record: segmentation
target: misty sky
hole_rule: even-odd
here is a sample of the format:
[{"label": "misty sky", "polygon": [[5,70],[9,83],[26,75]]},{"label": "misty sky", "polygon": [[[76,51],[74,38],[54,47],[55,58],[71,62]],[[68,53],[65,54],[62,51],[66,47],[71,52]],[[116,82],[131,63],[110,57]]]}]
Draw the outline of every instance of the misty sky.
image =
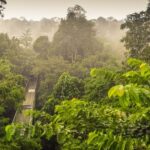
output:
[{"label": "misty sky", "polygon": [[66,15],[66,11],[68,7],[77,4],[81,5],[87,12],[86,16],[90,19],[92,18],[96,18],[100,16],[106,17],[113,16],[114,18],[121,19],[125,18],[127,14],[133,13],[134,12],[138,12],[146,9],[147,3],[148,0],[7,0],[8,3],[4,12],[5,14],[5,18],[7,18],[18,17],[16,18],[24,17],[28,19],[39,20],[42,18],[63,17],[67,16]]}]

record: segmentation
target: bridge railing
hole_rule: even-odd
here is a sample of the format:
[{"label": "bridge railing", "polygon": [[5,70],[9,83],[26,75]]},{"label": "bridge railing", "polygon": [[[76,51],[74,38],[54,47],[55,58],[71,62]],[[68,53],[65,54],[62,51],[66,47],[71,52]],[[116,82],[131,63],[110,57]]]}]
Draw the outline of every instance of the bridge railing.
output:
[{"label": "bridge railing", "polygon": [[[16,121],[16,117],[18,114],[18,112],[19,114],[21,110],[19,110],[23,108],[20,108],[20,105],[19,108],[18,107],[13,118],[12,122],[14,123]],[[30,80],[28,80],[25,87],[25,96],[27,92],[28,91],[28,87]],[[22,103],[23,103],[23,102],[22,101]],[[22,105],[21,104],[21,106],[22,106]]]}]

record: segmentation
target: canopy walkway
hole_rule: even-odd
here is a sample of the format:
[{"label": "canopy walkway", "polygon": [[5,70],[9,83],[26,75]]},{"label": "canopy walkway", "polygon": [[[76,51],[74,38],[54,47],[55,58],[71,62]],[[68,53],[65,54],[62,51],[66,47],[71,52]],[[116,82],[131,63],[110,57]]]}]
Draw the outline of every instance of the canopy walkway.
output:
[{"label": "canopy walkway", "polygon": [[27,116],[25,113],[26,110],[33,110],[35,106],[35,98],[36,94],[37,80],[30,80],[27,86],[26,92],[25,99],[22,104],[21,109],[19,109],[17,110],[13,120],[13,123],[25,123],[29,124],[32,123],[32,116]]}]

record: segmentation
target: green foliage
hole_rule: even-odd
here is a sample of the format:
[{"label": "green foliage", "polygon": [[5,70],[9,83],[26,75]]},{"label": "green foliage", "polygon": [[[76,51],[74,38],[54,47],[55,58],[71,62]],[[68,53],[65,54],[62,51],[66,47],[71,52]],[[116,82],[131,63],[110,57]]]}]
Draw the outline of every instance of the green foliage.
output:
[{"label": "green foliage", "polygon": [[109,93],[108,94],[111,99],[114,96],[118,96],[119,98],[120,103],[122,106],[123,107],[136,106],[134,105],[141,106],[143,104],[147,105],[148,104],[150,103],[146,100],[150,98],[150,93],[149,89],[143,88],[134,84],[129,84],[124,86],[122,85],[118,85],[110,89]]},{"label": "green foliage", "polygon": [[89,133],[89,136],[87,142],[88,146],[88,150],[94,150],[98,149],[101,150],[105,149],[114,150],[134,150],[136,146],[137,148],[135,149],[144,149],[146,150],[145,143],[144,141],[141,141],[137,139],[131,138],[129,138],[127,139],[122,136],[119,136],[113,135],[111,131],[110,131],[106,134],[102,132],[93,132]]},{"label": "green foliage", "polygon": [[[57,141],[61,149],[87,149],[91,150],[96,149],[118,149],[118,150],[122,149],[126,150],[131,149],[131,150],[136,149],[149,149],[149,123],[150,121],[148,115],[150,111],[149,106],[150,93],[149,92],[149,82],[140,82],[137,77],[145,77],[145,81],[149,81],[149,65],[142,62],[134,59],[129,59],[128,63],[133,70],[127,72],[122,74],[121,77],[125,80],[121,80],[124,84],[117,85],[111,88],[108,94],[111,102],[107,104],[103,105],[91,102],[74,99],[70,101],[63,101],[62,103],[55,107],[55,112],[51,121],[50,126],[51,135],[57,135]],[[91,72],[91,77],[96,78],[100,73],[105,71],[94,69]],[[108,73],[107,80],[115,75],[111,76],[107,71],[104,76]],[[114,80],[119,78],[113,78]],[[134,73],[131,72],[136,72],[136,74]],[[135,77],[137,80],[136,82]],[[46,131],[45,134],[46,137]]]},{"label": "green foliage", "polygon": [[45,59],[46,57],[47,59],[47,57],[49,53],[50,52],[48,52],[50,47],[50,43],[48,37],[46,36],[39,36],[41,37],[37,38],[33,45],[34,50],[38,53],[39,53],[39,57],[40,55],[39,59],[41,57]]},{"label": "green foliage", "polygon": [[14,114],[18,104],[24,99],[24,90],[23,86],[24,82],[24,78],[20,75],[14,73],[12,70],[13,67],[12,66],[8,61],[4,59],[0,59],[0,105],[1,103],[0,108],[0,129],[1,133],[0,136],[4,134],[4,124],[5,126],[8,122],[8,118],[11,120]]},{"label": "green foliage", "polygon": [[58,30],[54,36],[54,39],[52,43],[54,54],[61,56],[66,60],[67,60],[71,63],[74,63],[88,56],[98,50],[99,46],[99,45],[95,37],[95,33],[93,29],[94,23],[91,21],[86,20],[85,16],[85,12],[83,8],[80,6],[76,5],[76,6],[69,8],[68,11],[67,18],[62,20],[61,22]]},{"label": "green foliage", "polygon": [[[21,150],[19,149],[24,150],[28,149],[31,150],[38,150],[36,149],[40,150],[41,148],[41,144],[39,138],[37,138],[31,139],[31,137],[33,138],[35,134],[36,125],[35,127],[34,127],[21,124],[12,124],[5,127],[7,128],[5,128],[6,134],[6,138],[5,142],[6,144],[10,143],[10,148],[13,149],[13,145],[16,145],[16,147],[19,147],[15,149],[14,147],[14,150]],[[25,138],[26,137],[28,138]]]},{"label": "green foliage", "polygon": [[9,126],[6,126],[5,130],[7,134],[5,135],[7,135],[6,138],[8,141],[12,140],[12,136],[14,135],[15,131],[15,127],[11,125],[7,125]]},{"label": "green foliage", "polygon": [[150,97],[149,87],[150,79],[150,66],[147,64],[139,60],[133,59],[130,58],[128,61],[128,65],[134,69],[134,71],[129,71],[123,74],[123,76],[125,79],[127,84],[125,85],[118,85],[113,87],[109,90],[108,95],[110,98],[114,96],[115,97],[119,97],[119,100],[121,105],[126,107],[138,105],[137,106],[149,105],[149,101],[148,100]]},{"label": "green foliage", "polygon": [[[59,28],[54,37],[54,39],[51,44],[47,36],[40,36],[34,43],[33,47],[36,53],[31,50],[29,34],[24,34],[21,40],[14,38],[10,39],[6,34],[0,34],[0,53],[2,57],[7,59],[0,59],[0,139],[0,149],[9,150],[35,150],[39,149],[88,150],[146,150],[150,149],[150,120],[149,116],[150,112],[150,67],[147,63],[132,58],[128,60],[129,69],[126,73],[124,70],[117,72],[112,69],[116,69],[117,63],[111,55],[110,47],[97,40],[93,29],[94,23],[85,19],[85,10],[80,6],[77,5],[68,9],[68,13],[66,19],[62,19]],[[126,47],[130,49],[130,54],[136,58],[141,58],[149,62],[148,28],[149,22],[145,17],[149,18],[149,6],[147,11],[136,14],[130,15],[122,27],[129,29],[125,38]],[[33,74],[39,77],[40,82],[38,90],[38,102],[39,107],[44,107],[39,111],[29,111],[25,113],[33,117],[33,124],[12,124],[8,125],[8,118],[11,120],[18,105],[24,98],[23,80],[22,76],[16,73],[24,74],[22,75],[29,77]],[[77,77],[84,78],[88,76],[90,67],[104,67],[97,69],[95,68],[91,70],[89,79],[88,77],[84,81]],[[108,68],[104,68],[107,64]]]},{"label": "green foliage", "polygon": [[[48,116],[47,114],[40,112],[36,112],[34,115],[40,120],[36,122],[34,126],[23,126],[20,129],[21,125],[11,125],[11,129],[12,127],[16,129],[16,132],[11,140],[14,139],[18,138],[18,131],[22,132],[23,129],[24,133],[27,133],[22,136],[25,137],[29,134],[31,139],[38,137],[44,137],[48,139],[50,139],[55,135],[60,148],[63,149],[85,149],[89,146],[86,143],[87,138],[89,133],[94,131],[95,129],[100,130],[107,130],[108,126],[109,127],[113,129],[118,127],[115,126],[122,122],[119,119],[119,117],[122,121],[124,118],[123,116],[122,118],[117,114],[122,112],[121,111],[117,109],[113,109],[112,107],[106,106],[101,107],[101,106],[95,103],[74,99],[70,101],[64,101],[55,108],[55,114],[52,116]],[[111,125],[112,122],[114,122],[114,126],[112,128]],[[14,129],[12,129],[10,133],[14,133]],[[114,115],[115,119],[113,117]],[[9,134],[9,132],[6,133]]]},{"label": "green foliage", "polygon": [[92,101],[99,101],[107,96],[107,92],[110,87],[114,84],[115,73],[113,71],[106,69],[102,68],[104,69],[96,69],[96,68],[91,70],[90,75],[91,77],[86,80],[85,89],[85,98]]},{"label": "green foliage", "polygon": [[5,55],[8,51],[10,47],[10,44],[11,42],[7,34],[5,34],[1,33],[0,36],[0,55],[1,57]]},{"label": "green foliage", "polygon": [[42,111],[46,112],[52,115],[54,115],[55,106],[59,104],[59,103],[62,101],[54,98],[55,97],[50,97],[45,103],[42,109]]},{"label": "green foliage", "polygon": [[82,95],[84,91],[82,90],[84,90],[83,87],[83,82],[79,79],[76,77],[70,76],[70,74],[68,73],[63,73],[58,80],[58,81],[55,86],[53,92],[54,97],[57,99],[63,100],[67,99],[69,100],[73,98],[80,98]]},{"label": "green foliage", "polygon": [[14,68],[13,68],[16,73],[21,74],[28,77],[29,76],[31,75],[31,71],[33,67],[33,65],[34,55],[35,55],[31,49],[23,48],[25,47],[19,46],[21,45],[20,40],[14,37],[11,39],[9,38],[7,34],[2,34],[1,32],[0,37],[0,58],[4,58],[9,60],[14,66]]},{"label": "green foliage", "polygon": [[149,63],[150,53],[149,54],[150,49],[149,44],[149,29],[150,21],[149,23],[150,15],[150,6],[148,5],[147,9],[144,11],[138,12],[140,13],[135,13],[128,15],[125,21],[126,22],[122,24],[121,28],[123,29],[127,29],[126,36],[121,40],[126,43],[125,44],[126,48],[129,49],[129,57],[132,57],[144,60]]},{"label": "green foliage", "polygon": [[39,81],[40,81],[37,93],[37,104],[38,108],[42,108],[44,105],[46,101],[52,93],[52,91],[60,75],[67,70],[69,70],[70,67],[68,62],[64,61],[65,60],[61,57],[51,56],[53,57],[48,58],[48,60],[41,59],[37,59],[35,63],[36,63],[36,66],[32,69],[34,75],[39,76]]},{"label": "green foliage", "polygon": [[[99,68],[100,67],[118,68],[120,59],[120,56],[118,60],[114,55],[112,48],[107,42],[101,39],[97,39],[97,37],[94,29],[95,21],[90,21],[86,19],[85,15],[86,11],[79,5],[74,5],[76,6],[68,8],[68,12],[66,18],[61,20],[59,27],[57,31],[54,36],[53,40],[50,43],[47,36],[41,36],[34,42],[33,47],[37,54],[31,54],[35,56],[39,56],[34,60],[31,56],[31,61],[28,62],[30,67],[29,67],[33,74],[39,76],[39,81],[40,81],[38,90],[37,95],[37,108],[40,109],[49,98],[52,93],[52,89],[53,89],[59,77],[62,73],[67,72],[76,77],[83,79],[89,76],[90,69],[95,67]],[[33,66],[31,62],[35,62]],[[47,20],[44,20],[47,24]],[[27,70],[29,73],[31,71]]]}]

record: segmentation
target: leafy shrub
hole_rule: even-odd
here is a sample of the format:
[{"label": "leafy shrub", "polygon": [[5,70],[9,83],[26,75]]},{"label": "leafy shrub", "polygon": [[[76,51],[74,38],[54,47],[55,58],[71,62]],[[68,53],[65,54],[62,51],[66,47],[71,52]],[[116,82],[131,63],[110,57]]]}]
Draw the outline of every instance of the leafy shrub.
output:
[{"label": "leafy shrub", "polygon": [[69,100],[73,98],[80,98],[82,96],[83,90],[83,82],[79,79],[76,77],[70,76],[69,73],[63,73],[58,80],[58,81],[55,86],[53,92],[54,98],[62,100],[68,99]]}]

